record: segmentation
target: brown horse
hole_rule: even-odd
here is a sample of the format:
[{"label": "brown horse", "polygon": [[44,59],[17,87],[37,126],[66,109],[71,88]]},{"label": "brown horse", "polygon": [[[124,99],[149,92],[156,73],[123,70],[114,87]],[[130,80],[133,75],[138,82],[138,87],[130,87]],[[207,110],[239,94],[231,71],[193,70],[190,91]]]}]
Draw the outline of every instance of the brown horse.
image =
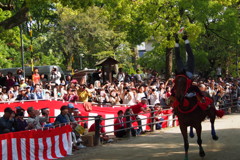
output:
[{"label": "brown horse", "polygon": [[201,135],[202,129],[201,122],[208,116],[210,119],[212,127],[212,138],[215,140],[219,139],[218,138],[215,132],[214,125],[214,123],[216,115],[216,111],[213,105],[207,109],[206,110],[202,110],[198,105],[198,100],[196,96],[194,96],[190,98],[186,98],[185,96],[190,86],[188,84],[189,79],[184,75],[178,75],[175,80],[175,97],[178,102],[178,104],[179,105],[175,106],[175,113],[178,117],[180,129],[183,137],[184,142],[185,154],[185,160],[188,160],[188,153],[189,145],[188,138],[187,127],[190,126],[190,137],[194,136],[193,132],[193,128],[197,129],[196,130],[197,136],[197,142],[199,146],[199,153],[200,157],[204,157],[205,155],[204,148],[203,150],[202,143]]}]

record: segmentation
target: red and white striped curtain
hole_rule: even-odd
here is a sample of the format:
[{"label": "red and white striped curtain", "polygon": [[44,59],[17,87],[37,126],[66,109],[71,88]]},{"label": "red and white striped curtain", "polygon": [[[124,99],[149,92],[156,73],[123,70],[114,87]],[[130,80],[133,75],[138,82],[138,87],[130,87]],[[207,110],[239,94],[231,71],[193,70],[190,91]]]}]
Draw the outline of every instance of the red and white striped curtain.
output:
[{"label": "red and white striped curtain", "polygon": [[0,159],[3,160],[43,160],[60,158],[72,154],[72,138],[71,133],[72,129],[70,125],[66,125],[66,126],[48,129],[49,130],[34,130],[18,132],[14,132],[6,134],[0,134]]}]

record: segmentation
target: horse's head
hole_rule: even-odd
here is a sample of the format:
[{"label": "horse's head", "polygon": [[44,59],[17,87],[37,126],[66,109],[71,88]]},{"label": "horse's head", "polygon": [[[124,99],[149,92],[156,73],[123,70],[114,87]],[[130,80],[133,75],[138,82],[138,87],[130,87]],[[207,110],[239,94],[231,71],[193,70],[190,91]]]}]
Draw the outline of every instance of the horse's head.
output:
[{"label": "horse's head", "polygon": [[177,77],[176,75],[175,82],[175,94],[176,98],[180,103],[180,105],[183,101],[183,100],[188,88],[186,87],[188,87],[187,84],[187,80],[188,80],[186,76],[182,75],[178,75]]}]

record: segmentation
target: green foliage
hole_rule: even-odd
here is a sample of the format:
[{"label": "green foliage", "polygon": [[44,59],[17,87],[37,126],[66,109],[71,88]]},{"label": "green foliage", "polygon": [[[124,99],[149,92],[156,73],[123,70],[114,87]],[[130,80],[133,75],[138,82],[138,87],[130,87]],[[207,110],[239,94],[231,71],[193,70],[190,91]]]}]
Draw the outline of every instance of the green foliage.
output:
[{"label": "green foliage", "polygon": [[[31,65],[31,59],[34,58],[34,65],[44,65],[55,64],[59,65],[65,69],[79,68],[80,64],[80,54],[84,54],[83,61],[83,66],[89,68],[95,68],[96,61],[110,56],[115,58],[120,62],[119,66],[129,73],[134,73],[136,64],[133,60],[136,53],[133,53],[133,48],[142,42],[147,41],[151,41],[155,47],[153,51],[145,53],[137,62],[142,68],[155,70],[161,72],[165,71],[166,63],[166,48],[173,48],[175,43],[173,35],[183,26],[187,32],[196,58],[196,70],[206,75],[210,73],[214,74],[218,64],[222,64],[223,69],[236,77],[236,58],[238,53],[240,41],[239,0],[83,0],[22,0],[15,4],[15,10],[0,10],[0,22],[12,17],[21,7],[25,1],[30,11],[28,16],[32,18],[32,25],[33,35],[32,39],[33,47],[33,54],[28,50],[32,40],[29,34],[29,21],[23,24],[24,28],[24,39],[25,59],[26,65]],[[4,31],[0,27],[0,67],[7,67],[20,66],[21,59],[20,52],[20,44],[19,27]],[[181,46],[183,47],[181,39]]]}]

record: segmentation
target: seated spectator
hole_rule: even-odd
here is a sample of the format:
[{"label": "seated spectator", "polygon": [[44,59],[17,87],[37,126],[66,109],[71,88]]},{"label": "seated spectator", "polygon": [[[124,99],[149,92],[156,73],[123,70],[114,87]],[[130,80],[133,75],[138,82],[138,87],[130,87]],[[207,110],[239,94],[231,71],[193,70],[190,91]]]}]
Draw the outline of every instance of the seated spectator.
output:
[{"label": "seated spectator", "polygon": [[8,87],[4,86],[2,88],[1,98],[0,96],[1,100],[2,101],[8,101],[9,100],[7,92],[7,88]]},{"label": "seated spectator", "polygon": [[9,91],[8,92],[8,97],[9,101],[13,102],[13,100],[14,102],[16,98],[14,97],[13,88],[14,87],[10,87]]},{"label": "seated spectator", "polygon": [[20,87],[20,88],[24,88],[28,85],[25,83],[25,79],[23,78],[20,79],[20,85],[19,83]]},{"label": "seated spectator", "polygon": [[14,97],[16,100],[18,93],[19,95],[19,83],[17,81],[14,85],[13,90]]},{"label": "seated spectator", "polygon": [[4,109],[4,113],[3,117],[0,118],[0,134],[2,134],[12,132],[14,131],[14,118],[15,114],[13,110],[10,108],[8,107]]},{"label": "seated spectator", "polygon": [[71,103],[70,103],[66,106],[68,106],[68,115],[71,123],[72,122],[76,122],[74,116],[73,115],[74,105]]},{"label": "seated spectator", "polygon": [[[54,124],[57,125],[65,123],[70,123],[71,121],[69,115],[70,115],[69,112],[69,108],[72,108],[68,106],[63,106],[60,108],[61,112],[56,118]],[[79,135],[76,135],[76,132],[74,132],[74,127],[75,129],[76,125],[72,125],[74,126],[73,129],[72,135],[73,139],[73,148],[75,149],[84,148],[86,147],[81,144],[82,141]]]},{"label": "seated spectator", "polygon": [[[128,108],[131,108],[134,114],[140,114],[138,113],[143,112],[145,113],[150,110],[147,106],[147,104],[146,106],[147,100],[144,96],[141,100],[141,102],[136,105],[134,105]],[[140,132],[144,131],[142,130],[142,126],[140,125],[142,125],[140,117],[137,115],[135,117],[137,121],[139,126],[140,126],[139,129]]]},{"label": "seated spectator", "polygon": [[49,120],[49,116],[47,116],[51,113],[50,112],[49,108],[42,108],[41,111],[42,117],[47,119],[47,121],[41,124],[42,126],[47,127],[52,126],[50,125],[52,124],[48,125],[50,123]]},{"label": "seated spectator", "polygon": [[60,109],[61,113],[56,117],[54,124],[56,125],[64,123],[69,123],[70,121],[70,119],[68,115],[68,106],[62,106]]},{"label": "seated spectator", "polygon": [[124,111],[120,110],[118,112],[118,119],[117,117],[114,121],[114,132],[115,130],[114,135],[117,137],[122,137],[126,135],[126,131],[125,130],[117,131],[117,130],[126,128],[125,127],[124,118],[121,116],[123,116],[123,112]]},{"label": "seated spectator", "polygon": [[35,95],[31,92],[31,87],[30,86],[26,86],[26,96],[31,100],[35,99]]},{"label": "seated spectator", "polygon": [[68,93],[63,96],[63,100],[70,102],[76,102],[79,98],[76,94],[76,90],[72,89],[73,88],[69,88],[68,87],[67,92]]},{"label": "seated spectator", "polygon": [[15,131],[22,131],[27,130],[32,128],[32,126],[30,123],[29,126],[27,122],[24,118],[24,112],[26,111],[21,108],[17,108],[16,112],[15,125]]},{"label": "seated spectator", "polygon": [[[126,116],[126,115],[130,115],[130,127],[131,127],[135,124],[136,118],[135,119],[136,116],[132,114],[134,114],[131,108],[129,108],[127,109],[126,110],[124,114]],[[138,127],[135,127],[130,129],[131,131],[131,135],[134,137],[139,134]],[[127,123],[125,122],[127,122],[127,118],[125,117],[123,119],[125,123],[125,129],[127,127]]]},{"label": "seated spectator", "polygon": [[160,130],[162,128],[162,124],[164,120],[164,118],[162,118],[163,114],[163,111],[161,105],[160,107],[160,103],[156,103],[158,104],[155,104],[154,109],[155,113],[154,111],[155,117],[155,121],[157,122],[156,125],[156,130]]},{"label": "seated spectator", "polygon": [[[80,112],[78,108],[74,108],[73,113],[73,117],[74,115],[75,121],[79,122],[78,121],[88,120],[86,119],[88,118],[83,118],[78,116],[83,116],[81,112]],[[79,123],[82,127],[87,128],[87,122],[81,122]]]},{"label": "seated spectator", "polygon": [[40,113],[39,110],[35,110],[33,107],[29,107],[27,110],[28,114],[29,114],[29,118],[27,120],[28,125],[31,126],[28,128],[33,129],[41,129],[42,127],[42,125],[41,124],[48,121],[48,115],[47,115],[44,117],[40,117]]},{"label": "seated spectator", "polygon": [[26,94],[26,90],[24,88],[20,88],[19,93],[19,94],[16,99],[17,100],[30,100],[30,99]]},{"label": "seated spectator", "polygon": [[[100,126],[100,140],[103,142],[107,142],[109,140],[109,136],[108,136],[105,134],[106,130],[105,132],[105,127],[103,127],[102,120],[102,116],[99,116],[100,122],[99,121],[100,125],[99,128]],[[96,129],[95,124],[94,122],[90,127],[88,131],[89,132],[95,132],[95,127]]]},{"label": "seated spectator", "polygon": [[35,100],[42,99],[44,98],[44,94],[42,89],[41,88],[39,84],[36,84],[34,89],[33,92],[35,99]]}]

